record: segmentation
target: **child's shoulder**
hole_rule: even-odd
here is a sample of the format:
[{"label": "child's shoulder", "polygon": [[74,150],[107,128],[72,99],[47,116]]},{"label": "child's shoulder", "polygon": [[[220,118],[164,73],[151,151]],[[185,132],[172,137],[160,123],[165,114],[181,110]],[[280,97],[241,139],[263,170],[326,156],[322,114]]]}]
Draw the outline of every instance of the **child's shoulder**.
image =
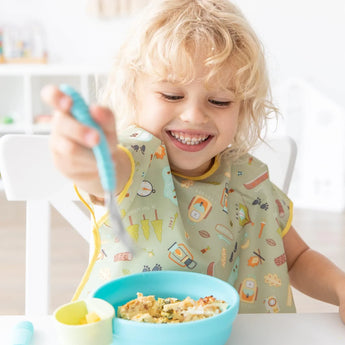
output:
[{"label": "child's shoulder", "polygon": [[246,194],[257,191],[258,189],[262,189],[265,187],[272,188],[272,184],[269,178],[269,171],[267,165],[263,162],[254,156],[250,154],[245,154],[237,159],[231,163],[231,179],[233,186],[238,190],[240,190]]},{"label": "child's shoulder", "polygon": [[268,174],[268,168],[266,164],[256,157],[249,153],[248,153],[244,155],[231,162],[232,171],[236,176],[240,177],[247,176],[245,177],[251,176],[255,177],[258,173],[262,173],[267,172]]},{"label": "child's shoulder", "polygon": [[259,208],[255,206],[260,204],[260,208],[266,215],[266,211],[279,221],[283,233],[290,223],[292,212],[291,213],[292,203],[288,196],[275,185],[270,179],[268,166],[263,162],[250,154],[246,154],[231,164],[231,171],[230,188],[237,192],[242,198],[248,208],[254,208],[254,212],[250,211],[253,216]]}]

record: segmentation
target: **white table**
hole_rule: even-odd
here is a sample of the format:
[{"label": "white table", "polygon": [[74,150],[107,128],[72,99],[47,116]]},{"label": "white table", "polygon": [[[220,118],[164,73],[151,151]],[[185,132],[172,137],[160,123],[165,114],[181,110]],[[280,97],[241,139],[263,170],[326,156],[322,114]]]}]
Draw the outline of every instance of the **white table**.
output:
[{"label": "white table", "polygon": [[[227,345],[302,345],[345,345],[345,326],[341,321],[338,314],[334,313],[323,313],[321,314],[240,314],[235,320],[232,333],[227,343]],[[33,340],[30,345],[58,345],[52,316],[43,317],[5,316],[0,316],[0,335],[1,339],[0,343],[6,345],[11,345],[12,331],[17,322],[24,320],[30,320],[34,325],[35,331]]]}]

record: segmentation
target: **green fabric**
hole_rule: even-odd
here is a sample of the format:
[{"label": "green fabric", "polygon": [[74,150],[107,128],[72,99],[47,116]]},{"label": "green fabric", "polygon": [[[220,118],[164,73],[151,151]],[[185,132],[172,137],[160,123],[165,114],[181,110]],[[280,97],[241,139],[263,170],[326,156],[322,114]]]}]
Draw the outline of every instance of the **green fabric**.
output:
[{"label": "green fabric", "polygon": [[131,127],[121,137],[121,144],[129,149],[135,162],[135,170],[133,181],[119,206],[126,227],[139,249],[134,258],[115,238],[107,220],[100,228],[102,249],[80,297],[84,297],[105,282],[123,275],[144,271],[163,270],[187,270],[212,275],[230,283],[240,292],[240,312],[296,312],[290,287],[282,238],[282,231],[289,225],[291,201],[269,179],[266,165],[249,154],[233,163],[226,152],[218,158],[219,167],[212,173],[195,180],[173,175],[170,169],[165,149],[160,140],[139,128]]}]

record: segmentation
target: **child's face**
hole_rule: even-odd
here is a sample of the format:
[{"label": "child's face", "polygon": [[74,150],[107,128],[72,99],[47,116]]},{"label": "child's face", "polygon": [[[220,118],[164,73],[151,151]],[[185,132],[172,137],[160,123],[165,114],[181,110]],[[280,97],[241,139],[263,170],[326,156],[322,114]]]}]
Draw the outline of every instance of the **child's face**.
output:
[{"label": "child's face", "polygon": [[162,140],[166,147],[172,171],[188,176],[198,176],[204,173],[210,168],[213,158],[232,143],[238,126],[240,103],[234,101],[234,94],[230,91],[224,90],[219,87],[205,87],[202,70],[190,84],[180,85],[166,81],[158,81],[151,77],[144,77],[139,82],[137,98],[138,104],[136,124],[153,134]]}]

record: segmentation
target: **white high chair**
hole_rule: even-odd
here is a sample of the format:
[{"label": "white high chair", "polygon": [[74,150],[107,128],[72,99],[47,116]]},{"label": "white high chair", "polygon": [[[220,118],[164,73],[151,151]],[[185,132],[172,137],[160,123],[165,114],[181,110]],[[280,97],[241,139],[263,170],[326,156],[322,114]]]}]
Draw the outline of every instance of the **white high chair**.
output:
[{"label": "white high chair", "polygon": [[[91,233],[90,218],[72,201],[78,199],[73,189],[72,183],[65,178],[55,169],[50,155],[47,135],[26,135],[6,135],[0,138],[0,169],[6,194],[8,200],[26,200],[26,262],[25,295],[25,311],[26,315],[48,314],[49,296],[50,205],[56,208],[61,214],[81,235],[87,242]],[[268,165],[270,169],[270,179],[287,194],[296,158],[296,145],[290,137],[283,137],[266,141],[270,145],[262,144],[252,153]]]},{"label": "white high chair", "polygon": [[50,204],[54,207],[78,232],[85,240],[89,242],[90,230],[90,219],[77,205],[74,201],[79,200],[74,190],[72,183],[64,177],[55,169],[50,155],[48,139],[47,135],[13,135],[4,135],[0,140],[0,169],[3,180],[6,196],[9,201],[26,201],[26,252],[25,285],[25,315],[41,315],[48,314],[49,302],[50,298],[49,293],[50,274],[49,270],[50,258]]},{"label": "white high chair", "polygon": [[297,156],[297,147],[295,141],[291,137],[285,136],[278,136],[267,139],[264,143],[260,143],[251,153],[256,157],[265,163],[266,163],[269,169],[270,180],[286,194],[288,193]]}]

